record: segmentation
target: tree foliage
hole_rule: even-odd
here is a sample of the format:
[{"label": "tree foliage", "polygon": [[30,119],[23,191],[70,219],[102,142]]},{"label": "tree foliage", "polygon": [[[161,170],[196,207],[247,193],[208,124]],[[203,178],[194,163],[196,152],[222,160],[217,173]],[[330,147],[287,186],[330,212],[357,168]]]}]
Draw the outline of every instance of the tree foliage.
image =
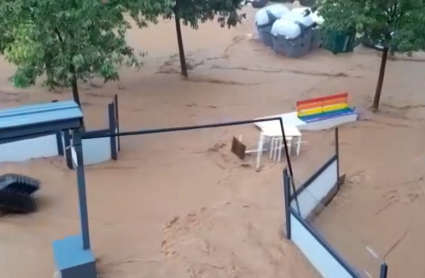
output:
[{"label": "tree foliage", "polygon": [[170,18],[176,15],[185,23],[197,29],[198,23],[217,18],[222,26],[235,26],[243,17],[236,12],[240,7],[240,0],[177,0],[178,2],[170,0],[19,0],[1,0],[0,5],[0,54],[4,55],[7,60],[17,65],[17,70],[11,78],[16,87],[28,87],[34,85],[38,77],[47,74],[46,84],[51,87],[58,86],[72,87],[75,100],[79,103],[77,80],[85,81],[97,76],[103,77],[105,81],[115,80],[119,78],[118,72],[119,66],[125,63],[129,66],[139,67],[140,63],[136,54],[126,43],[125,34],[130,25],[127,20],[126,14],[133,18],[139,27],[146,27],[150,21],[156,23],[158,17]]},{"label": "tree foliage", "polygon": [[73,88],[74,98],[79,103],[77,84],[77,80],[87,80],[99,75],[106,81],[119,79],[118,68],[123,62],[130,66],[138,67],[140,64],[137,56],[132,49],[126,43],[125,36],[126,30],[131,27],[124,17],[126,7],[116,0],[104,3],[96,0],[1,0],[0,5],[0,53],[4,55],[7,60],[17,65],[17,69],[12,79],[16,87],[26,87],[34,85],[38,77],[46,73],[47,77],[46,83],[50,86],[62,85]]},{"label": "tree foliage", "polygon": [[241,6],[241,1],[237,0],[124,0],[126,1],[125,5],[128,9],[131,16],[135,19],[139,26],[146,26],[146,22],[155,22],[159,16],[169,19],[176,15],[182,20],[185,25],[189,25],[194,28],[197,29],[200,23],[216,19],[222,27],[227,26],[229,27],[237,25],[245,16],[237,13]]},{"label": "tree foliage", "polygon": [[321,4],[319,8],[320,15],[324,18],[323,28],[325,32],[335,30],[346,32],[355,30],[360,37],[365,36],[369,37],[374,41],[380,41],[386,47],[393,48],[401,52],[410,52],[424,49],[425,45],[425,31],[423,27],[425,23],[425,0],[324,0]]},{"label": "tree foliage", "polygon": [[374,102],[374,109],[378,109],[379,101],[385,69],[386,58],[389,50],[392,52],[406,52],[410,54],[415,51],[423,50],[425,47],[425,18],[425,0],[323,0],[318,9],[320,15],[325,19],[322,28],[325,37],[330,37],[329,34],[336,31],[346,33],[356,32],[359,41],[366,37],[373,43],[378,43],[383,47],[384,55],[382,55],[381,67]]}]

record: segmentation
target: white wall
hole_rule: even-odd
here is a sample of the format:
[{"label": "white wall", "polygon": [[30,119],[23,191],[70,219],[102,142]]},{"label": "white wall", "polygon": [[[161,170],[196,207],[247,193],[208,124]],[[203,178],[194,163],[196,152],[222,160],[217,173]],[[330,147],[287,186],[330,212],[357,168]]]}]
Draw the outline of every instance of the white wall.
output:
[{"label": "white wall", "polygon": [[300,214],[304,219],[318,206],[324,206],[321,202],[334,187],[336,184],[338,179],[337,168],[337,160],[335,159],[321,174],[308,185],[306,189],[302,190],[300,194],[298,194],[297,198],[298,202],[298,206],[297,208],[295,200],[291,201],[291,206],[298,211],[299,206]]},{"label": "white wall", "polygon": [[0,144],[0,162],[19,162],[34,158],[59,156],[56,135],[54,134],[35,138],[29,139],[12,142],[10,143]]},{"label": "white wall", "polygon": [[[112,139],[108,138],[82,139],[84,165],[91,165],[108,161],[111,159],[111,151],[110,140]],[[75,149],[71,147],[71,154],[75,164],[76,160],[77,161]]]},{"label": "white wall", "polygon": [[90,165],[108,161],[111,159],[111,144],[110,142],[111,138],[107,137],[106,138],[84,139],[82,140],[83,152],[84,165]]},{"label": "white wall", "polygon": [[338,263],[338,262],[314,237],[291,213],[291,239],[298,247],[316,269],[320,273],[322,277],[327,278],[353,278],[353,276],[349,274],[345,268]]}]

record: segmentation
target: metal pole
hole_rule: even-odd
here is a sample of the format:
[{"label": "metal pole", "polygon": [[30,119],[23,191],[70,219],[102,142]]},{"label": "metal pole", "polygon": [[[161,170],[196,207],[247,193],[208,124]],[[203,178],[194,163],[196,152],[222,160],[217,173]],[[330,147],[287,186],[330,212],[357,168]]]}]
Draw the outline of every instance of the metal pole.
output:
[{"label": "metal pole", "polygon": [[[262,119],[250,120],[236,121],[220,123],[209,124],[193,126],[174,127],[168,128],[149,129],[145,130],[140,130],[125,132],[118,132],[110,133],[109,130],[103,134],[95,133],[83,133],[82,138],[85,139],[104,138],[108,137],[127,136],[140,135],[149,134],[164,133],[181,131],[185,131],[201,129],[215,128],[220,127],[241,125],[246,124],[250,124],[259,122],[276,121],[281,121],[281,117],[273,117],[275,118]],[[284,142],[286,148],[286,139]],[[286,157],[289,158],[289,152]]]},{"label": "metal pole", "polygon": [[380,276],[378,277],[383,278],[387,278],[388,270],[388,265],[386,263],[382,263],[380,269]]},{"label": "metal pole", "polygon": [[75,129],[73,136],[73,148],[75,149],[76,161],[74,160],[74,167],[76,167],[77,175],[78,192],[80,212],[80,218],[81,230],[83,242],[83,249],[85,250],[90,249],[89,223],[88,216],[87,201],[85,180],[84,165],[83,156],[81,131]]},{"label": "metal pole", "polygon": [[335,149],[337,160],[337,185],[338,191],[340,188],[340,166],[339,157],[340,159],[339,152],[339,130],[337,126],[335,129]]},{"label": "metal pole", "polygon": [[291,238],[291,227],[290,208],[290,185],[287,168],[285,168],[283,172],[283,176],[284,196],[285,213],[286,227],[286,237],[289,241]]},{"label": "metal pole", "polygon": [[[114,96],[115,118],[116,120],[116,126],[118,133],[120,129],[119,124],[119,116],[118,101],[118,97],[116,93]],[[120,144],[120,138],[118,135],[117,139],[118,147],[118,151],[122,150],[121,149]]]},{"label": "metal pole", "polygon": [[[293,192],[295,193],[296,191],[294,179],[293,171],[288,147],[285,133],[283,121],[281,117],[278,117],[281,128],[283,139],[285,150],[286,158],[290,176],[290,183],[292,187]],[[298,196],[295,196],[295,201],[297,208],[298,212],[300,212],[299,204],[298,200]]]}]

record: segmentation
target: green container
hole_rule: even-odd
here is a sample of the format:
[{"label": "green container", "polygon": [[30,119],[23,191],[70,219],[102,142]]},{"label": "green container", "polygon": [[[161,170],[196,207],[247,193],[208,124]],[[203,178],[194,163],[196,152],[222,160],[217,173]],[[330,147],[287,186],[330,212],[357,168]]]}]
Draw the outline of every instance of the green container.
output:
[{"label": "green container", "polygon": [[[317,2],[316,0],[299,0],[301,6],[310,7],[315,6]],[[292,3],[296,0],[270,0],[270,2],[279,3]]]},{"label": "green container", "polygon": [[315,0],[300,0],[300,4],[303,6],[308,7],[312,7],[316,5],[317,3],[317,1]]},{"label": "green container", "polygon": [[330,51],[334,54],[342,53],[346,53],[353,52],[355,45],[355,32],[349,33],[345,33],[334,31],[336,32],[330,32],[330,33],[326,38],[324,41],[324,48]]}]

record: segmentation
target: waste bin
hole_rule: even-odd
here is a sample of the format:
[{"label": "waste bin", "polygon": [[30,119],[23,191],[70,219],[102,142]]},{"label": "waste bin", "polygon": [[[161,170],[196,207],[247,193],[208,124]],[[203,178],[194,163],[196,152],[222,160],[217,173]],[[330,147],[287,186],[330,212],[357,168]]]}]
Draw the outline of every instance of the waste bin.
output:
[{"label": "waste bin", "polygon": [[355,38],[356,34],[354,31],[350,32],[345,32],[333,31],[328,33],[323,37],[324,41],[324,48],[330,51],[334,54],[342,53],[346,53],[353,52],[355,45]]},{"label": "waste bin", "polygon": [[315,25],[312,29],[312,39],[310,49],[312,50],[320,48],[322,45],[322,36],[320,28],[318,25]]},{"label": "waste bin", "polygon": [[253,6],[251,7],[258,8],[263,8],[268,2],[268,0],[251,0],[248,2],[246,3],[249,3]]},{"label": "waste bin", "polygon": [[271,30],[273,25],[275,21],[281,17],[284,13],[289,13],[289,9],[284,6],[285,5],[279,4],[275,4],[263,8],[259,10],[256,14],[255,19],[255,23],[260,40],[267,46],[271,47],[273,46],[272,41],[273,37],[271,34]]},{"label": "waste bin", "polygon": [[310,16],[305,13],[305,8],[292,10],[290,13],[283,15],[280,19],[275,22],[272,28],[273,42],[273,48],[276,53],[285,55],[292,58],[298,58],[305,55],[310,52],[313,35],[312,29],[314,22]]},{"label": "waste bin", "polygon": [[273,49],[276,54],[284,55],[291,58],[298,58],[303,56],[309,53],[311,47],[312,35],[312,28],[306,28],[299,23],[289,22],[284,23],[278,21],[274,24],[281,24],[281,27],[286,29],[275,31],[277,30],[272,30],[273,36]]}]

